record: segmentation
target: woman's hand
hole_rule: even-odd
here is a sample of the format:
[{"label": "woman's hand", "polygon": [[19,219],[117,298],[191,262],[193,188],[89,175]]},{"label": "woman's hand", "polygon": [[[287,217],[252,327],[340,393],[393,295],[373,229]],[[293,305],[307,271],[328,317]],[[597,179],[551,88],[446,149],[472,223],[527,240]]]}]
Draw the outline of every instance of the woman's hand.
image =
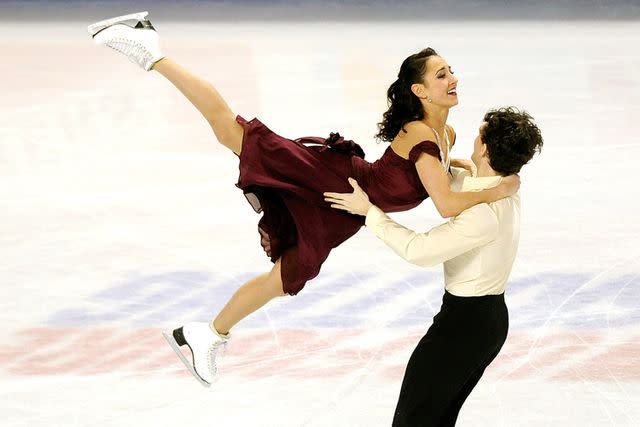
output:
[{"label": "woman's hand", "polygon": [[365,216],[370,208],[373,204],[369,200],[368,196],[360,187],[355,179],[349,177],[348,181],[354,190],[353,193],[335,193],[329,192],[323,193],[327,202],[331,203],[332,208],[343,210],[353,214]]},{"label": "woman's hand", "polygon": [[466,159],[452,159],[450,164],[452,167],[456,167],[465,169],[469,171],[471,175],[475,177],[477,174],[477,170],[476,166],[473,162],[473,161]]}]

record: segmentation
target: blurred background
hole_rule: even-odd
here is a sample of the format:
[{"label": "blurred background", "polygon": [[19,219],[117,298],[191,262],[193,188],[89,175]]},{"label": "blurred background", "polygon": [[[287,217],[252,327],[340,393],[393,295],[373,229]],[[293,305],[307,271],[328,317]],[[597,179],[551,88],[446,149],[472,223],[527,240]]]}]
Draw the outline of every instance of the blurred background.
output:
[{"label": "blurred background", "polygon": [[92,13],[108,14],[133,7],[141,10],[153,8],[154,16],[161,20],[193,20],[197,21],[250,20],[356,21],[361,20],[391,21],[404,20],[416,21],[431,18],[455,20],[491,20],[495,19],[536,20],[636,20],[640,13],[640,3],[636,0],[461,0],[450,1],[430,0],[237,0],[189,0],[176,2],[164,0],[125,1],[43,0],[28,0],[24,1],[1,1],[4,20],[58,20],[81,19]]}]

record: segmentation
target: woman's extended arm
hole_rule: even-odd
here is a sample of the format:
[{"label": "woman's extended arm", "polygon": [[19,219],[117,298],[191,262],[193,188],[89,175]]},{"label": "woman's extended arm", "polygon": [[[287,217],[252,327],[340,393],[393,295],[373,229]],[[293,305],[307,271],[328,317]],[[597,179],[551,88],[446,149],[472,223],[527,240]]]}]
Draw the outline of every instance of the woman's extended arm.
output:
[{"label": "woman's extended arm", "polygon": [[450,179],[448,175],[444,170],[440,162],[436,157],[423,153],[416,162],[416,169],[423,185],[430,196],[440,215],[444,218],[455,216],[459,214],[463,211],[479,203],[487,203],[495,201],[513,194],[519,189],[520,182],[519,177],[513,176],[503,179],[502,183],[495,187],[477,192],[455,192],[450,189]]}]

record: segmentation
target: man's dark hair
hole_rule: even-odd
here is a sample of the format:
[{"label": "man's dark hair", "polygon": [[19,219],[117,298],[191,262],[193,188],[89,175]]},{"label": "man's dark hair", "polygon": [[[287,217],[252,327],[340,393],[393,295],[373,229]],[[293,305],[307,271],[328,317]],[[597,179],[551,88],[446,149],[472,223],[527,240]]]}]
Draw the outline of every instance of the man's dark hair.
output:
[{"label": "man's dark hair", "polygon": [[491,168],[503,176],[514,174],[519,172],[522,166],[528,163],[536,152],[540,153],[543,145],[543,140],[538,126],[533,122],[533,118],[525,111],[520,111],[514,107],[508,107],[488,111],[483,118],[487,125],[481,130],[481,140],[487,147],[489,162]]}]

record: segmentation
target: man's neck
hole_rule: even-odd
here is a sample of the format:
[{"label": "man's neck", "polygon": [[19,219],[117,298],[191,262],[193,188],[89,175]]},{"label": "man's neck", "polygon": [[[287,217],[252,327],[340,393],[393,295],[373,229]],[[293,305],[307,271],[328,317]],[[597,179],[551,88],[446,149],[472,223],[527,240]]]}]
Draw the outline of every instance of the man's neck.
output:
[{"label": "man's neck", "polygon": [[477,167],[477,172],[476,176],[479,177],[485,177],[500,176],[500,174],[499,174],[490,167],[488,163],[484,162],[482,164]]}]

